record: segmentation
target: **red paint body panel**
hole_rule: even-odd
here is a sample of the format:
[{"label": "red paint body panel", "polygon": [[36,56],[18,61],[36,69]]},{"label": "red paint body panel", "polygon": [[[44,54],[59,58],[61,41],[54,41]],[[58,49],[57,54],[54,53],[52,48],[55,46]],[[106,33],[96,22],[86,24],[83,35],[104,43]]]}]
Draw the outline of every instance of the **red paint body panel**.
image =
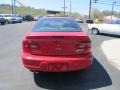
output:
[{"label": "red paint body panel", "polygon": [[[89,44],[91,43],[89,38],[87,34],[83,32],[31,32],[24,38],[23,42],[22,59],[24,66],[28,69],[35,71],[55,72],[64,72],[80,70],[88,68],[90,66],[91,66],[93,59],[91,52],[91,47]],[[84,45],[84,47],[76,48],[76,45],[80,43],[82,45]],[[49,70],[51,64],[54,66],[55,70],[56,71],[52,70],[54,71]],[[60,70],[60,67],[64,67],[62,68]],[[58,64],[58,66],[55,66],[56,63],[56,65]],[[59,64],[63,64],[62,66],[60,65]],[[87,46],[86,44],[87,42]]]},{"label": "red paint body panel", "polygon": [[31,32],[27,34],[29,36],[27,37],[32,36],[37,36],[35,37],[40,36],[88,36],[87,33],[83,32]]},{"label": "red paint body panel", "polygon": [[93,58],[92,55],[79,56],[75,57],[77,56],[39,56],[28,54],[23,53],[22,56],[23,56],[22,58],[24,66],[28,69],[35,71],[41,71],[50,72],[48,69],[48,64],[55,63],[53,64],[62,63],[66,63],[68,65],[68,69],[67,69],[63,71],[56,70],[58,71],[55,72],[66,72],[73,71],[82,70],[88,68],[92,65]]}]

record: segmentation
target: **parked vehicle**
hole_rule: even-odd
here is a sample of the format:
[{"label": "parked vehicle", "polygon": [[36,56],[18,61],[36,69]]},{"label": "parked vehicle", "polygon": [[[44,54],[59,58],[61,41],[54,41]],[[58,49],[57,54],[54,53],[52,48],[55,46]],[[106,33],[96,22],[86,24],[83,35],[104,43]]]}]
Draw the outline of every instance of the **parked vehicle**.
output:
[{"label": "parked vehicle", "polygon": [[81,19],[74,19],[79,23],[83,23],[83,20]]},{"label": "parked vehicle", "polygon": [[87,21],[86,19],[86,23],[94,23],[92,19],[88,19]]},{"label": "parked vehicle", "polygon": [[4,25],[5,23],[6,25],[6,21],[2,15],[0,15],[0,24]]},{"label": "parked vehicle", "polygon": [[27,15],[23,16],[23,21],[34,21],[34,18],[30,15]]},{"label": "parked vehicle", "polygon": [[98,23],[99,24],[105,22],[100,18],[96,18],[98,19],[95,19],[94,23]]},{"label": "parked vehicle", "polygon": [[88,24],[89,31],[93,33],[91,34],[98,34],[103,33],[116,35],[120,35],[120,19],[112,19],[114,20],[109,20],[109,23],[108,24],[104,23],[102,24]]},{"label": "parked vehicle", "polygon": [[15,23],[16,21],[15,17],[11,14],[0,14],[2,16],[3,16],[6,21],[6,23]]},{"label": "parked vehicle", "polygon": [[36,21],[42,17],[43,16],[35,16],[34,19],[34,21]]},{"label": "parked vehicle", "polygon": [[22,60],[23,64],[26,68],[35,72],[41,71],[48,72],[64,72],[81,70],[89,68],[91,66],[93,59],[91,51],[91,43],[90,39],[87,34],[88,33],[83,32],[81,28],[77,22],[73,19],[69,17],[44,17],[38,20],[38,21],[33,28],[32,31],[27,34],[23,40],[22,55]]},{"label": "parked vehicle", "polygon": [[19,15],[14,15],[14,16],[16,20],[15,22],[18,23],[22,23],[23,21],[23,17]]}]

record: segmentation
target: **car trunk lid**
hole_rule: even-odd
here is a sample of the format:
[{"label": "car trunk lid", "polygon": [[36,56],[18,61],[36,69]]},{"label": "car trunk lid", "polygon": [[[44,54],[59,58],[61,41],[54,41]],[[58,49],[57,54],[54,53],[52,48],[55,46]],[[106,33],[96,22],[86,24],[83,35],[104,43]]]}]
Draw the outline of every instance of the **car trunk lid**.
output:
[{"label": "car trunk lid", "polygon": [[90,40],[87,34],[83,32],[39,32],[41,33],[35,32],[31,32],[33,33],[29,33],[26,38],[29,44],[29,46],[28,46],[30,50],[29,51],[31,54],[36,55],[70,55],[83,54],[84,52],[89,50],[90,48]]}]

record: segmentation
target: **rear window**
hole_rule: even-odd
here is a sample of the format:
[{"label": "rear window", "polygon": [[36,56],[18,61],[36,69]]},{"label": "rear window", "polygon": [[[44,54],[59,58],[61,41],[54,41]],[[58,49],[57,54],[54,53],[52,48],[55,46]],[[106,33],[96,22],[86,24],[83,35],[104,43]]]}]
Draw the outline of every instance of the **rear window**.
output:
[{"label": "rear window", "polygon": [[39,20],[34,27],[32,31],[35,32],[80,32],[81,31],[80,27],[75,20],[68,18],[43,18],[39,19]]}]

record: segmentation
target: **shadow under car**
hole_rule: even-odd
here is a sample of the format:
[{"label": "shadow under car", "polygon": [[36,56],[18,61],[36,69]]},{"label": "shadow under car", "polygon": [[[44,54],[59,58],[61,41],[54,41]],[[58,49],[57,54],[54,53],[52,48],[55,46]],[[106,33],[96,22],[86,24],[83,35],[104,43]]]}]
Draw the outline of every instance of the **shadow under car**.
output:
[{"label": "shadow under car", "polygon": [[120,35],[117,35],[109,34],[102,33],[100,34],[99,35],[111,37],[120,38]]},{"label": "shadow under car", "polygon": [[34,80],[36,85],[42,88],[53,90],[86,90],[99,88],[108,86],[112,84],[112,82],[107,72],[101,64],[94,58],[93,64],[90,69],[83,71],[72,72],[64,73],[46,73],[40,72],[42,73],[34,73]]}]

